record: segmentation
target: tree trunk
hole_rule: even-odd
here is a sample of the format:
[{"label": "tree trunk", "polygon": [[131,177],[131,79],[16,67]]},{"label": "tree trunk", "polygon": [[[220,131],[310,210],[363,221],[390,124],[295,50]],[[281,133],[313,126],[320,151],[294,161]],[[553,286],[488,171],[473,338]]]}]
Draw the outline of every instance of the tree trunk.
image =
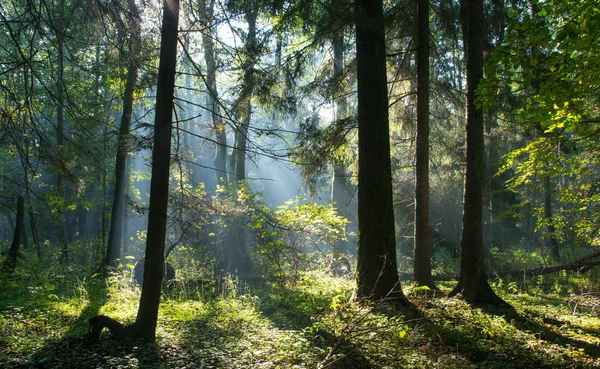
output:
[{"label": "tree trunk", "polygon": [[544,219],[546,223],[546,246],[550,251],[550,255],[553,260],[556,261],[560,260],[560,253],[558,243],[556,239],[554,234],[555,228],[553,224],[552,199],[552,187],[551,183],[550,174],[546,173],[543,178],[544,184]]},{"label": "tree trunk", "polygon": [[388,113],[385,36],[383,21],[383,0],[357,0],[354,7],[357,15],[356,28],[356,47],[358,98],[359,163],[358,208],[359,224],[357,266],[357,297],[378,301],[391,297],[403,305],[408,303],[400,287],[397,270],[394,214],[393,206]]},{"label": "tree trunk", "polygon": [[499,304],[505,304],[503,300],[497,296],[488,283],[484,261],[483,238],[483,200],[484,178],[484,139],[483,112],[476,104],[476,90],[483,75],[483,0],[461,0],[461,16],[467,73],[467,120],[466,167],[464,197],[463,221],[461,247],[461,266],[459,282],[450,295],[462,294],[467,302],[474,304],[480,303]]},{"label": "tree trunk", "polygon": [[245,161],[248,133],[252,112],[251,100],[255,82],[254,69],[257,55],[256,24],[258,12],[257,5],[253,2],[251,2],[245,10],[245,16],[248,27],[247,37],[245,43],[245,62],[243,68],[244,73],[243,77],[242,88],[233,108],[237,121],[238,126],[235,133],[235,137],[233,157],[234,161],[234,167],[230,168],[234,175],[234,185],[246,180]]},{"label": "tree trunk", "polygon": [[419,285],[435,288],[431,272],[431,256],[429,210],[429,0],[418,0],[417,47],[417,125],[416,148],[416,174],[415,197],[414,256],[414,280]]},{"label": "tree trunk", "polygon": [[[22,164],[24,172],[25,192],[25,199],[32,237],[38,259],[41,259],[41,243],[40,243],[35,214],[31,200],[31,181],[29,173],[29,163],[27,159],[30,154],[30,139],[26,133],[27,122],[24,121],[23,128],[23,133],[25,152],[25,158],[21,157]],[[27,113],[31,113],[30,94],[30,74],[28,68],[24,68],[25,105]],[[34,81],[32,79],[31,84],[33,85]]]},{"label": "tree trunk", "polygon": [[121,241],[123,237],[123,222],[124,204],[126,188],[126,174],[127,170],[126,163],[129,150],[128,145],[133,107],[134,93],[136,85],[139,65],[139,56],[141,44],[140,26],[141,20],[134,0],[128,0],[132,22],[131,26],[132,28],[130,50],[130,60],[129,65],[123,98],[123,109],[117,145],[117,150],[115,164],[115,178],[112,207],[111,220],[106,257],[104,262],[105,266],[110,266],[115,267],[120,255]]},{"label": "tree trunk", "polygon": [[5,264],[5,269],[10,272],[14,272],[19,254],[19,249],[24,228],[24,198],[22,195],[18,195],[17,204],[16,223],[11,246],[9,250],[8,257]]},{"label": "tree trunk", "polygon": [[[65,158],[63,156],[63,151],[65,131],[64,106],[63,76],[64,72],[64,35],[63,35],[65,8],[64,0],[60,0],[59,5],[58,16],[59,20],[55,25],[57,34],[58,50],[57,70],[58,74],[57,89],[57,118],[56,133],[57,141],[58,163],[62,163]],[[60,205],[57,229],[57,236],[60,247],[59,263],[65,266],[68,262],[68,247],[65,232],[65,224],[66,220],[65,216],[64,205]],[[58,165],[56,183],[58,193],[66,202],[63,174],[63,165]]]},{"label": "tree trunk", "polygon": [[30,191],[30,182],[26,188],[26,192],[27,210],[29,219],[30,227],[31,232],[38,259],[41,259],[42,256],[41,245],[39,238],[39,234],[37,228],[37,224],[33,207],[31,200]]},{"label": "tree trunk", "polygon": [[[130,211],[126,203],[124,203],[123,210],[123,256],[129,255],[129,225]],[[125,166],[126,167],[125,172],[125,200],[127,197],[127,195],[131,177],[130,173],[130,169],[128,165],[129,159],[127,159]]]},{"label": "tree trunk", "polygon": [[218,102],[219,98],[216,81],[216,76],[217,68],[216,64],[213,37],[207,33],[212,29],[215,0],[209,0],[208,6],[205,0],[200,0],[200,6],[201,16],[205,23],[206,33],[202,33],[202,43],[207,67],[206,80],[208,91],[208,104],[212,120],[212,126],[215,136],[216,145],[215,150],[216,150],[214,159],[215,173],[218,185],[225,185],[227,182],[227,171],[226,167],[227,153],[227,143],[225,125],[222,119]]},{"label": "tree trunk", "polygon": [[[234,148],[230,162],[230,180],[233,176],[232,184],[234,189],[238,189],[240,184],[245,184],[246,176],[246,168],[245,164],[248,134],[252,113],[252,98],[255,82],[255,75],[254,71],[257,55],[256,23],[258,14],[258,9],[255,2],[250,2],[245,10],[245,16],[248,27],[247,37],[245,43],[245,62],[243,68],[244,73],[243,77],[242,88],[233,108],[238,125],[235,133],[234,144]],[[234,247],[236,250],[229,250],[226,254],[233,255],[234,259],[229,261],[229,268],[237,271],[243,276],[248,274],[250,268],[249,259],[246,246],[246,238],[244,226],[240,220],[233,220],[234,224],[231,228],[233,243],[229,243],[229,247]]]},{"label": "tree trunk", "polygon": [[161,42],[155,117],[154,142],[152,161],[152,173],[145,262],[144,279],[136,322],[144,338],[149,341],[154,342],[156,333],[157,318],[161,292],[161,284],[163,272],[168,202],[172,120],[176,66],[179,8],[179,0],[163,0],[163,17],[161,35]]},{"label": "tree trunk", "polygon": [[[338,121],[346,118],[347,114],[347,107],[346,90],[344,80],[344,36],[343,29],[336,31],[332,39],[334,58],[334,67],[333,74],[334,92],[336,107],[336,120]],[[331,201],[336,208],[338,215],[345,216],[347,203],[349,198],[349,195],[346,165],[343,160],[334,157],[333,169]],[[336,242],[333,256],[337,258],[336,251],[345,252],[348,248],[348,242],[340,240]]]},{"label": "tree trunk", "polygon": [[[107,160],[108,132],[108,123],[109,125],[108,118],[106,124],[104,128],[103,156],[102,161],[103,166],[102,175],[102,195],[101,218],[101,231],[100,237],[101,243],[95,252],[92,263],[93,265],[96,261],[99,254],[102,258],[101,264],[103,265],[104,261],[104,254],[101,254],[106,250],[105,246],[107,245],[106,239],[107,229],[107,221],[108,213],[107,204],[108,198],[107,191],[108,185],[106,165]],[[95,267],[94,265],[91,267]]]}]

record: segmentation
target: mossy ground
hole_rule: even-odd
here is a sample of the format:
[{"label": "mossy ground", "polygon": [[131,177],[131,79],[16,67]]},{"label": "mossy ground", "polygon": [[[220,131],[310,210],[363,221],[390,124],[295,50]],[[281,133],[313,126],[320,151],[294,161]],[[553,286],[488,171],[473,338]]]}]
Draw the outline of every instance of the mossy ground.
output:
[{"label": "mossy ground", "polygon": [[[32,272],[0,277],[0,367],[11,368],[356,368],[575,368],[600,367],[600,324],[595,307],[600,301],[594,293],[576,295],[567,288],[553,289],[556,283],[566,287],[565,279],[546,277],[543,285],[525,287],[517,283],[495,282],[496,291],[514,308],[501,310],[485,307],[473,308],[457,298],[433,297],[422,289],[405,284],[404,289],[415,307],[398,311],[389,306],[366,306],[351,301],[353,281],[329,276],[318,271],[304,273],[295,283],[267,284],[252,288],[242,288],[235,282],[226,283],[218,296],[209,296],[197,288],[173,288],[165,294],[161,305],[156,344],[117,341],[106,331],[98,344],[86,344],[87,319],[100,313],[124,322],[134,321],[140,290],[121,275],[105,279],[98,276],[79,279],[70,271],[37,279]],[[573,288],[584,283],[572,277],[568,282]],[[448,291],[453,283],[441,285],[442,291]]]}]

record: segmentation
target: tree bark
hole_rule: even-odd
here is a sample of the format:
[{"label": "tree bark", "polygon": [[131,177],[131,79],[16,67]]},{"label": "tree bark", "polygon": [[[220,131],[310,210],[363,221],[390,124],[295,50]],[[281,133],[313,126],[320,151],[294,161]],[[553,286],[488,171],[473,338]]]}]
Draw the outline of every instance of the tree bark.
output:
[{"label": "tree bark", "polygon": [[216,75],[217,69],[214,48],[213,36],[207,33],[212,29],[215,0],[209,0],[209,5],[206,0],[200,0],[200,7],[201,16],[205,24],[205,32],[202,33],[202,41],[207,69],[206,80],[208,91],[208,104],[212,120],[212,128],[214,132],[216,144],[215,151],[215,156],[213,161],[215,168],[215,173],[218,185],[225,185],[227,182],[227,171],[226,167],[227,153],[227,143],[225,127],[218,103],[219,98],[216,81]]},{"label": "tree bark", "polygon": [[560,253],[558,243],[554,234],[555,232],[555,228],[552,222],[553,221],[552,202],[552,188],[550,176],[550,173],[546,173],[543,177],[544,201],[544,219],[546,223],[546,246],[550,251],[550,255],[554,262],[560,260]]},{"label": "tree bark", "polygon": [[[56,132],[58,159],[57,162],[62,163],[64,159],[63,155],[63,151],[65,132],[64,105],[64,83],[63,79],[64,71],[64,27],[65,5],[64,0],[60,0],[58,7],[58,22],[54,24],[58,45],[57,72],[58,76],[57,87],[57,119]],[[68,247],[65,232],[65,225],[66,221],[64,208],[64,204],[61,204],[59,214],[57,228],[57,236],[60,247],[59,263],[65,266],[68,262]],[[63,201],[66,201],[65,188],[63,176],[63,166],[59,165],[57,169],[56,185],[58,194],[62,197]]]},{"label": "tree bark", "polygon": [[414,281],[419,285],[435,288],[431,272],[431,256],[429,210],[429,0],[418,0],[417,29],[417,125],[416,148],[416,170],[415,203],[414,250]]},{"label": "tree bark", "polygon": [[[345,119],[347,115],[347,107],[346,90],[344,80],[344,33],[342,28],[336,32],[332,38],[334,61],[333,77],[335,102],[336,106],[336,121]],[[344,161],[338,158],[333,158],[333,171],[331,200],[337,211],[338,215],[345,216],[346,212],[346,206],[349,198],[349,194],[346,165]],[[348,241],[339,240],[334,245],[335,249],[333,253],[333,257],[338,257],[335,252],[346,252],[348,248]]]},{"label": "tree bark", "polygon": [[17,199],[17,203],[16,222],[11,246],[9,250],[8,257],[5,263],[5,269],[10,272],[14,272],[17,262],[17,258],[19,255],[19,250],[23,234],[24,226],[24,197],[20,194]]},{"label": "tree bark", "polygon": [[234,167],[229,170],[234,173],[234,186],[246,179],[245,161],[247,144],[248,132],[252,114],[252,107],[251,103],[255,81],[254,69],[257,55],[256,24],[258,14],[258,10],[254,2],[251,2],[245,10],[245,16],[248,27],[247,38],[245,42],[245,62],[243,66],[243,77],[242,88],[239,96],[234,105],[234,111],[238,124],[235,134],[234,151],[233,153]]},{"label": "tree bark", "polygon": [[383,22],[383,0],[357,0],[355,4],[356,22],[356,50],[358,93],[359,170],[358,201],[358,225],[357,286],[357,297],[377,301],[390,298],[401,304],[408,303],[400,287],[397,270],[394,214],[393,206],[388,111],[385,36]]},{"label": "tree bark", "polygon": [[[130,211],[127,206],[126,201],[124,201],[123,208],[123,255],[125,256],[129,255],[129,229]],[[130,160],[127,158],[125,165],[125,200],[127,199],[128,189],[130,183],[131,177],[130,169],[128,164]]]},{"label": "tree bark", "polygon": [[[247,37],[245,43],[245,61],[243,67],[243,79],[240,94],[233,107],[238,125],[235,133],[234,148],[230,162],[230,173],[229,177],[232,185],[237,190],[239,186],[245,184],[246,176],[246,168],[245,164],[248,135],[252,114],[252,97],[255,84],[255,67],[257,56],[257,34],[256,25],[258,14],[258,8],[256,2],[249,2],[244,10],[244,14],[248,27]],[[224,253],[230,256],[228,269],[236,271],[243,276],[249,275],[250,265],[246,244],[246,235],[244,225],[239,219],[234,219],[230,231],[229,240],[234,242],[230,242],[224,247],[231,248]]]},{"label": "tree bark", "polygon": [[483,209],[484,169],[484,130],[482,109],[476,105],[476,90],[483,76],[483,0],[461,0],[460,6],[467,75],[467,113],[466,166],[464,198],[463,223],[461,245],[461,259],[460,280],[450,295],[462,294],[467,302],[474,304],[484,303],[491,304],[506,304],[503,300],[495,294],[488,282],[484,261],[483,238]]},{"label": "tree bark", "polygon": [[115,163],[115,177],[112,206],[111,219],[106,256],[104,263],[107,266],[115,267],[120,255],[121,243],[123,236],[123,219],[125,195],[127,183],[126,184],[127,170],[126,163],[129,150],[128,145],[133,108],[134,94],[137,80],[141,42],[140,28],[141,22],[137,7],[134,0],[128,0],[129,10],[132,21],[131,28],[132,28],[129,61],[129,65],[123,98],[122,109],[121,122],[117,144],[117,149]]},{"label": "tree bark", "polygon": [[[23,133],[25,153],[25,159],[21,156],[21,160],[24,172],[25,194],[25,199],[32,237],[38,259],[41,259],[41,245],[37,228],[35,213],[31,199],[31,181],[29,171],[29,162],[26,158],[29,158],[30,152],[30,140],[26,132],[27,122],[24,121],[23,128]],[[24,77],[25,99],[25,106],[28,113],[31,114],[31,105],[30,101],[31,97],[30,90],[30,75],[29,70],[26,66],[23,73]],[[31,79],[31,84],[33,85],[35,79]]]},{"label": "tree bark", "polygon": [[163,15],[161,35],[161,42],[156,104],[151,186],[144,274],[144,280],[136,322],[144,339],[155,342],[158,309],[160,301],[162,277],[163,273],[168,201],[172,120],[176,66],[179,8],[179,0],[163,0]]}]

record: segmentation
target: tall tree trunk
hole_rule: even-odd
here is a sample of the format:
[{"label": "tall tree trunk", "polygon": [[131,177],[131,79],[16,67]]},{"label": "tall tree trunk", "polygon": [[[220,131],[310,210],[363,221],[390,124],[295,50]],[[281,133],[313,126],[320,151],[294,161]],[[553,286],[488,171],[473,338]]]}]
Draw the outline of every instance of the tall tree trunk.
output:
[{"label": "tall tree trunk", "polygon": [[[190,58],[186,57],[184,59],[185,87],[185,97],[184,110],[182,114],[183,122],[179,122],[183,127],[183,132],[177,133],[182,135],[183,143],[183,151],[186,156],[191,152],[190,159],[184,162],[185,171],[187,174],[188,181],[192,187],[198,186],[199,182],[195,182],[196,172],[196,168],[191,167],[196,157],[194,154],[194,149],[191,144],[191,138],[189,132],[193,132],[193,123],[196,119],[195,114],[195,107],[193,103],[192,86],[191,63]],[[190,49],[190,39],[188,34],[183,37],[183,43],[186,49]]]},{"label": "tall tree trunk", "polygon": [[215,151],[215,156],[213,161],[215,169],[215,173],[218,185],[225,185],[227,182],[227,170],[226,166],[227,154],[227,143],[225,127],[220,111],[219,104],[219,98],[216,81],[216,74],[217,70],[213,39],[214,35],[209,34],[210,30],[215,29],[212,27],[214,20],[214,8],[215,0],[209,0],[208,5],[206,0],[200,0],[200,7],[201,16],[205,24],[205,32],[202,33],[202,41],[207,69],[206,76],[206,80],[208,91],[208,105],[211,113],[212,123],[212,128],[214,132],[216,144]]},{"label": "tall tree trunk", "polygon": [[[336,108],[336,112],[335,119],[338,121],[346,118],[347,114],[347,107],[346,90],[344,80],[344,37],[343,28],[334,34],[332,40],[334,59],[333,81],[335,88],[333,89],[335,98]],[[333,168],[333,172],[331,192],[331,201],[336,208],[339,215],[345,215],[349,195],[346,165],[343,160],[334,157]],[[340,241],[335,243],[334,258],[336,252],[346,252],[348,247],[347,241]]]},{"label": "tall tree trunk", "polygon": [[358,201],[359,233],[357,263],[357,297],[377,301],[387,298],[393,298],[401,304],[408,304],[399,284],[396,257],[395,229],[392,190],[388,111],[385,37],[383,21],[383,0],[357,0],[355,4],[356,24],[356,49],[358,92],[359,170]]},{"label": "tall tree trunk", "polygon": [[[248,29],[245,44],[245,61],[243,68],[242,88],[233,108],[238,125],[235,132],[234,149],[230,160],[229,177],[234,189],[238,189],[240,184],[244,185],[246,178],[246,156],[248,133],[252,115],[252,98],[255,82],[255,75],[254,71],[257,55],[256,23],[258,14],[258,7],[256,1],[250,1],[244,10]],[[243,276],[249,274],[250,264],[246,244],[246,238],[244,224],[239,220],[235,220],[230,232],[229,241],[226,246],[229,250],[225,253],[230,256],[228,269],[236,271]]]},{"label": "tall tree trunk", "polygon": [[481,303],[498,304],[505,304],[503,300],[497,296],[488,283],[484,260],[483,237],[483,214],[484,164],[484,138],[483,111],[476,104],[476,90],[483,76],[483,0],[461,0],[461,21],[463,32],[467,77],[467,118],[466,167],[464,197],[463,221],[461,247],[461,261],[460,280],[450,295],[462,294],[467,302],[474,304]]},{"label": "tall tree trunk", "polygon": [[13,272],[16,266],[17,260],[19,253],[19,249],[24,228],[24,197],[20,194],[17,199],[16,223],[11,246],[9,250],[8,257],[5,263],[5,269],[10,272]]},{"label": "tall tree trunk", "polygon": [[[29,161],[25,158],[29,158],[30,152],[30,140],[26,133],[27,121],[26,123],[27,118],[24,118],[23,127],[24,149],[25,150],[24,155],[21,159],[24,172],[25,194],[26,209],[28,214],[31,232],[38,259],[41,259],[41,243],[40,243],[35,214],[31,200],[31,181],[29,173]],[[24,67],[24,77],[25,101],[26,116],[27,114],[30,118],[32,115],[30,100],[31,96],[30,79],[29,67]],[[31,84],[33,85],[35,79],[31,79]]]},{"label": "tall tree trunk", "polygon": [[245,11],[245,16],[248,27],[247,37],[245,43],[245,62],[243,68],[244,74],[240,94],[234,105],[234,110],[238,125],[235,134],[234,152],[233,153],[235,167],[230,169],[235,176],[235,184],[246,180],[245,160],[247,145],[248,132],[252,114],[252,107],[251,103],[255,80],[254,71],[257,54],[256,24],[258,12],[256,1],[250,1]]},{"label": "tall tree trunk", "polygon": [[27,210],[29,219],[30,227],[31,232],[38,259],[41,259],[42,256],[41,245],[39,237],[39,233],[37,227],[37,222],[35,217],[35,213],[31,199],[30,190],[30,182],[26,188],[25,198],[27,203]]},{"label": "tall tree trunk", "polygon": [[429,0],[418,0],[417,30],[417,125],[416,148],[415,224],[414,229],[414,281],[420,285],[435,288],[431,272],[431,256],[429,210]]},{"label": "tall tree trunk", "polygon": [[550,177],[550,173],[546,173],[543,177],[544,185],[544,219],[546,223],[546,246],[550,251],[550,255],[553,260],[556,261],[560,260],[560,253],[558,243],[554,234],[555,232],[555,228],[553,224],[552,197],[552,186]]},{"label": "tall tree trunk", "polygon": [[103,135],[104,138],[103,143],[103,155],[102,162],[103,168],[101,178],[102,197],[101,216],[100,244],[99,244],[94,253],[92,260],[92,268],[96,268],[95,264],[97,256],[101,256],[101,265],[104,265],[105,253],[107,242],[106,243],[108,212],[107,204],[108,198],[107,191],[108,187],[107,172],[107,161],[108,151],[107,147],[109,118],[107,116],[107,120],[105,123]]},{"label": "tall tree trunk", "polygon": [[161,35],[161,42],[156,104],[151,186],[145,261],[144,278],[136,324],[143,338],[151,342],[155,341],[157,320],[161,291],[161,283],[163,274],[168,202],[172,120],[176,66],[179,8],[179,0],[163,0],[163,15]]},{"label": "tall tree trunk", "polygon": [[[58,51],[57,69],[58,74],[57,89],[57,122],[56,131],[57,141],[58,163],[62,163],[65,159],[63,156],[63,151],[65,132],[64,105],[64,83],[63,79],[64,71],[64,27],[65,5],[64,0],[59,0],[58,16],[59,20],[54,26],[57,33]],[[63,204],[60,208],[57,227],[57,236],[60,247],[60,252],[59,261],[62,266],[68,263],[68,247],[66,239],[65,230],[66,217]],[[56,181],[57,190],[60,196],[66,201],[63,174],[64,165],[59,164]]]},{"label": "tall tree trunk", "polygon": [[[125,256],[129,255],[129,225],[130,211],[125,201],[124,203],[123,210],[123,255]],[[125,200],[126,200],[128,192],[131,177],[130,173],[130,169],[128,164],[130,160],[127,158],[125,166]]]},{"label": "tall tree trunk", "polygon": [[129,65],[123,98],[123,103],[121,121],[118,139],[115,166],[115,177],[112,207],[111,220],[106,257],[104,262],[105,266],[110,266],[115,267],[120,255],[121,241],[123,237],[123,215],[126,186],[126,163],[129,150],[129,138],[131,121],[133,109],[134,92],[136,86],[139,64],[139,58],[141,43],[140,27],[141,21],[135,1],[136,0],[128,0],[129,10],[132,21],[131,28],[132,28],[130,46],[129,59],[130,57]]}]

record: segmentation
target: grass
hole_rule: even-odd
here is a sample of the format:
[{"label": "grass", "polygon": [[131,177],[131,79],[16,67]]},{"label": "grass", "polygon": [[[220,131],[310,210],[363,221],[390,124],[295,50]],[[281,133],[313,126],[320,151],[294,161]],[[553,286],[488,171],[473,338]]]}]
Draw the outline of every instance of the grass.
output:
[{"label": "grass", "polygon": [[[415,307],[399,311],[385,305],[367,306],[351,301],[353,281],[334,277],[318,271],[305,272],[296,283],[266,285],[239,293],[234,280],[219,296],[207,297],[200,292],[171,290],[162,298],[156,344],[115,341],[108,332],[103,334],[98,344],[88,344],[82,339],[87,331],[87,318],[103,313],[126,323],[135,319],[140,290],[121,276],[76,278],[77,272],[67,270],[50,276],[38,270],[0,278],[0,367],[13,368],[360,368],[583,368],[600,367],[600,323],[595,308],[600,300],[591,291],[575,299],[575,290],[590,283],[573,276],[546,277],[529,283],[496,281],[496,291],[513,306],[513,310],[497,310],[490,308],[474,308],[459,299],[442,297],[431,298],[421,289],[406,284],[403,288]],[[442,291],[449,291],[453,284],[440,285]]]}]

